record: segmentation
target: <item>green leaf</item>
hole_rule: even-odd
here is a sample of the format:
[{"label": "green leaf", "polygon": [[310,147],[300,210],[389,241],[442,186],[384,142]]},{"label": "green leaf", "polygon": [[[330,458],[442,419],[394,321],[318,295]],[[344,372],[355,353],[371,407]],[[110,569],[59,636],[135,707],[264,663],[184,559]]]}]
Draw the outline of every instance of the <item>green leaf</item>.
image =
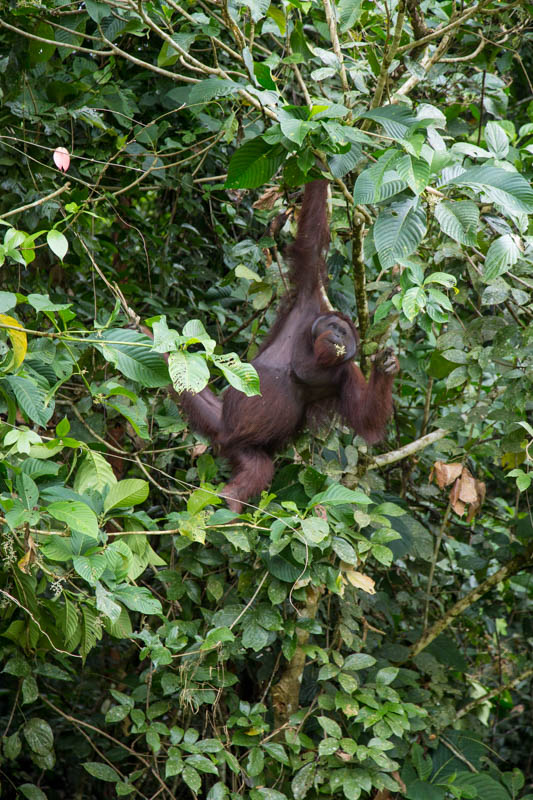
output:
[{"label": "green leaf", "polygon": [[52,229],[47,234],[47,244],[55,255],[62,261],[68,251],[68,241],[64,235],[58,230]]},{"label": "green leaf", "polygon": [[33,422],[42,427],[45,427],[52,416],[54,411],[54,404],[53,400],[46,404],[46,392],[36,383],[31,379],[13,375],[9,375],[3,379],[9,386],[15,396],[17,402],[22,410],[28,417]]},{"label": "green leaf", "polygon": [[353,565],[357,565],[359,560],[354,548],[344,538],[338,537],[333,537],[332,542],[332,548],[342,561]]},{"label": "green leaf", "polygon": [[117,783],[120,779],[118,774],[110,765],[100,762],[84,762],[82,765],[89,774],[98,779],[109,782]]},{"label": "green leaf", "polygon": [[47,510],[54,518],[63,522],[72,529],[88,535],[92,538],[97,539],[99,534],[98,527],[98,521],[95,513],[85,503],[78,501],[57,501],[47,506]]},{"label": "green leaf", "polygon": [[106,487],[116,484],[117,480],[109,463],[103,455],[97,451],[89,450],[85,455],[77,471],[73,486],[74,490],[80,494],[84,494],[87,489],[94,489],[100,492]]},{"label": "green leaf", "polygon": [[176,391],[180,394],[186,391],[196,394],[200,392],[206,387],[209,380],[209,370],[204,357],[198,354],[180,350],[169,354],[168,363],[168,367],[172,383]]},{"label": "green leaf", "polygon": [[332,174],[334,177],[338,178],[342,177],[354,169],[357,163],[361,158],[362,154],[362,149],[360,145],[356,143],[352,143],[349,150],[345,153],[337,154],[330,158],[328,163]]},{"label": "green leaf", "polygon": [[392,267],[397,261],[402,259],[414,252],[426,233],[426,220],[425,213],[417,198],[410,199],[398,202],[387,208],[382,210],[376,220],[373,228],[374,240],[381,264],[385,268]]},{"label": "green leaf", "polygon": [[408,185],[417,196],[428,186],[430,172],[430,167],[427,161],[407,154],[395,163],[396,170],[400,176]]},{"label": "green leaf", "polygon": [[101,553],[93,553],[89,555],[74,555],[72,559],[74,568],[79,575],[92,586],[95,586],[107,567],[107,562],[105,556]]},{"label": "green leaf", "polygon": [[194,85],[190,91],[188,104],[191,105],[207,102],[218,97],[224,97],[236,94],[243,86],[231,80],[215,78],[209,78]]},{"label": "green leaf", "polygon": [[309,503],[310,507],[320,504],[323,505],[338,505],[346,503],[353,503],[366,505],[372,502],[370,498],[361,490],[357,489],[353,490],[339,484],[332,484],[324,491],[313,496]]},{"label": "green leaf", "polygon": [[343,670],[356,671],[363,669],[367,669],[377,663],[375,658],[365,653],[354,653],[347,657],[343,666]]},{"label": "green leaf", "polygon": [[37,717],[32,717],[23,727],[23,733],[30,749],[35,753],[42,755],[46,755],[52,750],[54,742],[53,732],[48,722]]},{"label": "green leaf", "polygon": [[228,381],[232,386],[246,395],[251,396],[260,394],[260,386],[259,377],[254,367],[250,364],[241,362],[238,356],[234,353],[219,355],[213,354],[211,357],[213,364],[221,370]]},{"label": "green leaf", "polygon": [[231,630],[227,627],[223,626],[224,627],[219,627],[212,630],[207,634],[204,641],[201,646],[202,650],[210,649],[215,646],[221,643],[234,641],[235,637]]},{"label": "green leaf", "polygon": [[477,242],[477,229],[479,221],[479,210],[476,204],[470,201],[457,201],[442,200],[435,208],[434,212],[442,231],[456,241],[466,245],[475,246]]},{"label": "green leaf", "polygon": [[185,766],[182,773],[182,779],[192,791],[196,795],[200,790],[202,785],[202,781],[200,776],[194,768],[189,766]]},{"label": "green leaf", "polygon": [[244,143],[233,155],[230,161],[225,188],[256,188],[267,182],[275,173],[286,158],[286,150],[278,145],[270,145],[259,136]]},{"label": "green leaf", "polygon": [[29,800],[47,800],[47,796],[40,788],[33,784],[25,783],[17,787],[18,791],[22,793]]},{"label": "green leaf", "polygon": [[297,772],[291,783],[292,792],[294,800],[303,800],[313,785],[315,776],[317,775],[317,766],[313,763],[309,763]]},{"label": "green leaf", "polygon": [[148,336],[129,329],[111,329],[104,332],[100,335],[103,344],[96,346],[106,360],[118,368],[126,377],[138,382],[145,387],[153,388],[167,386],[170,381],[167,366],[162,356],[152,350],[152,341]]},{"label": "green leaf", "polygon": [[498,159],[506,159],[509,149],[509,140],[506,133],[498,122],[491,121],[486,124],[484,140],[494,156]]},{"label": "green leaf", "polygon": [[414,319],[421,310],[425,308],[427,298],[426,293],[423,287],[412,287],[406,291],[402,299],[401,309],[409,321],[410,320]]},{"label": "green leaf", "polygon": [[126,479],[112,485],[104,502],[104,510],[107,514],[111,509],[119,507],[123,508],[137,505],[143,502],[147,499],[149,492],[149,485],[147,481],[140,479]]},{"label": "green leaf", "polygon": [[329,534],[329,526],[327,521],[319,517],[310,517],[303,519],[301,524],[305,540],[309,546],[313,546],[323,541]]},{"label": "green leaf", "polygon": [[338,723],[332,719],[328,717],[324,716],[320,716],[316,718],[318,722],[324,731],[328,736],[340,739],[342,735],[342,730]]},{"label": "green leaf", "polygon": [[383,107],[374,109],[362,114],[362,118],[372,119],[382,125],[387,135],[396,140],[400,140],[404,139],[406,134],[411,126],[417,123],[417,120],[410,110],[399,105],[388,105]]},{"label": "green leaf", "polygon": [[533,213],[533,190],[527,180],[516,172],[503,169],[489,165],[470,167],[465,172],[449,181],[453,185],[470,187],[476,191],[485,191],[493,201],[512,213]]},{"label": "green leaf", "polygon": [[468,377],[467,368],[464,366],[460,366],[452,371],[448,376],[446,380],[446,388],[449,389],[455,388],[465,383]]},{"label": "green leaf", "polygon": [[13,292],[0,291],[0,313],[4,313],[9,310],[13,308],[17,305],[17,297]]},{"label": "green leaf", "polygon": [[113,592],[114,598],[125,605],[131,610],[146,614],[162,614],[162,609],[160,601],[152,596],[151,592],[146,588],[123,585],[116,588]]},{"label": "green leaf", "polygon": [[264,754],[262,749],[258,747],[254,747],[250,750],[246,765],[246,770],[249,776],[256,777],[262,773],[264,766]]},{"label": "green leaf", "polygon": [[504,234],[492,242],[486,255],[485,262],[483,268],[483,275],[486,280],[492,280],[506,273],[517,262],[521,252],[517,239],[513,234]]}]

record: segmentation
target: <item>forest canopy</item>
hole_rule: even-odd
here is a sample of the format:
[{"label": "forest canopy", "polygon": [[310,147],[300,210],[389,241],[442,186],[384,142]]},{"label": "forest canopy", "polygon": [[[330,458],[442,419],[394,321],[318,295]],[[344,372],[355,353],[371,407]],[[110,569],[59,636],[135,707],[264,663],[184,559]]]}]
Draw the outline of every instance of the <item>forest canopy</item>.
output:
[{"label": "forest canopy", "polygon": [[[43,800],[122,797],[224,800],[393,800],[533,800],[533,525],[531,511],[533,340],[533,96],[532,3],[491,0],[338,0],[4,1],[0,18],[0,270],[0,665],[0,796]],[[384,441],[370,447],[338,418],[304,430],[276,456],[273,483],[236,518],[221,496],[231,470],[205,437],[192,431],[175,391],[261,391],[251,363],[272,324],[287,286],[285,249],[295,235],[303,185],[319,177],[328,181],[331,240],[327,260],[330,303],[356,323],[361,340],[360,367],[368,376],[375,353],[392,346],[402,369],[394,384],[394,410]]]}]

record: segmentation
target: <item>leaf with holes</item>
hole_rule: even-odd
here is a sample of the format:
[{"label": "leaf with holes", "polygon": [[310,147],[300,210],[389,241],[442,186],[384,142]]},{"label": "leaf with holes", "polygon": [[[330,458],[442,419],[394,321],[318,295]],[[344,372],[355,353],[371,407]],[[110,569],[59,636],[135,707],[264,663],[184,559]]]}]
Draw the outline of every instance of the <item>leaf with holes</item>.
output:
[{"label": "leaf with holes", "polygon": [[180,350],[176,352],[170,353],[168,360],[168,367],[172,383],[176,391],[180,394],[186,390],[196,395],[205,388],[209,380],[209,370],[205,360],[201,355]]},{"label": "leaf with holes", "polygon": [[234,353],[222,355],[214,355],[211,357],[213,364],[221,370],[228,381],[232,386],[248,396],[259,395],[260,391],[259,377],[254,367],[250,364],[241,362],[238,356]]}]

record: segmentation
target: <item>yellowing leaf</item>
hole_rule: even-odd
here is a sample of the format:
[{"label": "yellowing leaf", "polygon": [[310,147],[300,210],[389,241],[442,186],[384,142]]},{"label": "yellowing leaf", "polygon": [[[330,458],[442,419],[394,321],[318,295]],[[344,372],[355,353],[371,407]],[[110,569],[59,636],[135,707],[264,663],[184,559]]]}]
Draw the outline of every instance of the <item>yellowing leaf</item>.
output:
[{"label": "yellowing leaf", "polygon": [[357,571],[352,568],[348,567],[345,571],[346,578],[350,584],[357,588],[361,589],[367,593],[372,595],[375,594],[375,581],[367,575]]},{"label": "yellowing leaf", "polygon": [[17,328],[21,328],[23,327],[20,322],[8,315],[0,314],[0,324],[8,326],[12,326],[7,331],[8,335],[12,342],[14,354],[14,365],[17,369],[23,361],[27,351],[27,340],[26,333],[22,330],[14,330]]}]

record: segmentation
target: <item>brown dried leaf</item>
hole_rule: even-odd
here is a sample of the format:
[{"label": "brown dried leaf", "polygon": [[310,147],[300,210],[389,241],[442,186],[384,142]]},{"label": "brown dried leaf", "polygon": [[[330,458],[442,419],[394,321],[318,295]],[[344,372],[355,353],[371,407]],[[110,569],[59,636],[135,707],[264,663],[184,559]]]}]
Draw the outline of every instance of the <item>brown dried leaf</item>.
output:
[{"label": "brown dried leaf", "polygon": [[199,456],[203,454],[207,449],[207,445],[199,443],[192,448],[191,453],[191,457],[194,458]]},{"label": "brown dried leaf", "polygon": [[453,509],[459,516],[463,515],[465,508],[465,504],[459,499],[460,487],[460,479],[458,478],[455,483],[450,493],[450,502]]},{"label": "brown dried leaf", "polygon": [[478,497],[476,488],[475,481],[469,470],[465,467],[462,472],[461,476],[458,481],[459,487],[459,499],[465,503],[475,503]]},{"label": "brown dried leaf", "polygon": [[429,480],[435,479],[440,489],[444,488],[455,480],[460,476],[464,466],[460,463],[453,463],[447,464],[441,461],[436,461],[432,468]]},{"label": "brown dried leaf", "polygon": [[276,187],[271,187],[266,190],[253,204],[253,209],[264,209],[268,210],[272,209],[278,199],[282,196],[282,192]]}]

